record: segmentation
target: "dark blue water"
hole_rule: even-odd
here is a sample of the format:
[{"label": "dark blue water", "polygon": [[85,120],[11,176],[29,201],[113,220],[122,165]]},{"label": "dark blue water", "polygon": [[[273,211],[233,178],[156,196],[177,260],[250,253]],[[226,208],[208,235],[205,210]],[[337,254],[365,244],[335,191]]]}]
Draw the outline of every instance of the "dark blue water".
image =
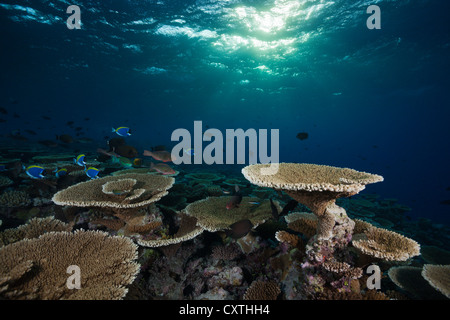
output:
[{"label": "dark blue water", "polygon": [[[130,126],[134,134],[126,140],[140,150],[161,144],[172,146],[171,135],[176,128],[185,128],[192,132],[195,120],[202,121],[204,126],[221,129],[280,129],[280,161],[316,163],[351,168],[384,176],[385,182],[367,186],[366,192],[393,198],[412,208],[411,216],[446,223],[450,221],[449,206],[440,202],[450,200],[449,137],[450,100],[448,96],[450,39],[446,15],[450,6],[444,1],[302,1],[168,1],[35,1],[0,1],[0,105],[9,112],[0,116],[5,122],[0,123],[3,145],[15,144],[7,135],[18,128],[29,140],[24,145],[65,133],[94,139],[99,147],[105,147],[106,137],[112,137],[111,127]],[[381,30],[368,30],[366,8],[374,3],[381,8]],[[81,7],[81,30],[68,30],[66,8],[72,4]],[[302,141],[296,138],[297,132],[308,132],[309,138]],[[225,170],[238,171],[244,165],[228,165]],[[67,126],[67,121],[74,121],[74,127],[83,127],[79,132]],[[33,130],[37,135],[30,135],[24,130]]]}]

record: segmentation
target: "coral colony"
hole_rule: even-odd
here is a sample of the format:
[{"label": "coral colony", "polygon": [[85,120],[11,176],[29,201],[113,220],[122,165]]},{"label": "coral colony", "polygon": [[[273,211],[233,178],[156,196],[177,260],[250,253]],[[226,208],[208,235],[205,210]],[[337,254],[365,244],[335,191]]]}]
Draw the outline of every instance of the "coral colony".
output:
[{"label": "coral colony", "polygon": [[[277,172],[269,176],[261,172],[271,164],[252,164],[242,168],[242,174],[232,176],[190,167],[183,169],[172,164],[173,172],[166,174],[149,166],[133,166],[125,169],[108,154],[102,162],[88,163],[93,158],[86,154],[83,167],[75,164],[69,155],[35,156],[36,161],[49,173],[54,168],[67,168],[66,175],[32,179],[25,173],[2,175],[0,201],[3,219],[7,221],[13,217],[25,222],[14,228],[4,228],[0,235],[0,296],[4,299],[178,299],[240,300],[353,299],[419,299],[426,296],[441,299],[449,297],[447,282],[449,252],[438,248],[427,238],[428,244],[424,246],[404,234],[411,233],[412,227],[406,223],[404,215],[408,208],[391,199],[383,199],[371,194],[351,198],[365,189],[367,185],[384,181],[381,176],[345,168],[299,163],[279,163]],[[96,179],[90,179],[84,174],[84,166],[94,165],[104,174]],[[417,284],[405,283],[405,274],[417,278]],[[8,188],[21,181],[31,182],[17,189]],[[148,151],[150,156],[163,155],[160,150]],[[386,273],[390,279],[380,282],[381,272]],[[187,306],[179,312],[196,312]],[[238,192],[239,200],[229,207]]]},{"label": "coral colony", "polygon": [[[404,25],[400,31],[405,40],[381,34],[381,7],[358,3],[343,9],[350,1],[273,1],[254,6],[258,1],[142,1],[127,1],[126,7],[111,1],[89,1],[89,6],[68,5],[67,1],[44,1],[35,9],[31,1],[0,5],[2,28],[10,46],[2,46],[2,88],[7,94],[0,96],[0,300],[187,300],[177,313],[213,317],[216,311],[212,306],[198,306],[192,300],[446,300],[450,298],[450,228],[425,218],[411,219],[408,206],[371,192],[386,185],[376,165],[364,167],[361,162],[347,163],[350,168],[319,164],[328,161],[348,161],[337,151],[347,143],[354,149],[376,136],[391,149],[409,155],[409,144],[393,144],[391,133],[409,133],[421,122],[420,138],[413,142],[416,153],[433,160],[442,155],[449,138],[434,129],[448,126],[448,116],[441,107],[437,112],[417,112],[431,101],[448,106],[448,94],[439,96],[439,90],[448,87],[448,35],[433,24],[436,16],[422,3],[410,5],[410,1],[375,1],[387,12],[403,10],[429,17],[416,33],[409,16],[390,25]],[[290,158],[280,156],[280,129],[210,129],[205,120],[226,128],[257,124],[261,127],[283,127],[292,136],[284,150]],[[223,307],[223,314],[269,313],[268,307],[236,302]],[[426,177],[436,175],[443,180],[427,182],[427,187],[448,179],[448,168],[437,161],[426,169]],[[336,149],[317,148],[313,158],[303,154],[313,138]],[[415,180],[424,157],[418,157],[412,162],[400,162],[413,168]],[[386,165],[386,177],[399,171],[394,160]],[[374,155],[373,163],[391,159],[384,151]],[[192,130],[174,127],[192,122],[200,114],[205,121],[194,121]],[[405,118],[387,131],[381,129],[407,113]],[[449,198],[441,200],[440,205],[450,205]],[[366,127],[374,131],[362,136]],[[161,136],[173,143],[169,148]],[[292,144],[302,145],[300,153]]]}]

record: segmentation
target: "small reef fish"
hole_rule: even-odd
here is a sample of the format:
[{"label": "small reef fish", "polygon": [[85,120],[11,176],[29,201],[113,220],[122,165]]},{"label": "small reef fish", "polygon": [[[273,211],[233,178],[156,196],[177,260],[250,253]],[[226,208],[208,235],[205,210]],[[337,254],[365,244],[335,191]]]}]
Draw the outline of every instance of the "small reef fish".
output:
[{"label": "small reef fish", "polygon": [[254,201],[250,201],[247,203],[254,205],[259,205],[260,203],[261,202]]},{"label": "small reef fish", "polygon": [[284,216],[297,207],[298,203],[296,200],[291,200],[285,205],[280,213],[278,211],[272,199],[270,199],[272,214],[273,218],[276,220],[280,217]]},{"label": "small reef fish", "polygon": [[45,169],[43,167],[34,165],[32,165],[26,168],[23,166],[27,175],[31,177],[33,179],[40,179],[44,178],[44,177],[43,173]]},{"label": "small reef fish", "polygon": [[97,179],[98,177],[99,179],[98,174],[100,170],[96,168],[92,167],[90,167],[85,170],[87,176],[92,179]]},{"label": "small reef fish", "polygon": [[131,168],[133,164],[131,160],[125,157],[112,157],[111,159],[113,164],[118,164],[125,168]]},{"label": "small reef fish", "polygon": [[120,136],[124,137],[127,136],[131,136],[130,128],[128,127],[119,127],[116,129],[112,128],[112,132],[114,132]]},{"label": "small reef fish", "polygon": [[304,140],[308,138],[309,134],[306,132],[299,132],[296,136],[296,138],[300,140]]},{"label": "small reef fish", "polygon": [[170,162],[174,160],[175,160],[172,156],[170,152],[166,151],[153,151],[144,150],[143,155],[152,157],[156,160],[166,162]]},{"label": "small reef fish", "polygon": [[189,155],[194,156],[195,154],[194,149],[190,148],[183,151],[185,152],[185,153]]},{"label": "small reef fish", "polygon": [[253,227],[253,225],[251,221],[247,219],[243,219],[245,220],[241,220],[234,223],[229,226],[230,230],[225,231],[226,235],[234,239],[238,239],[243,237],[247,235]]},{"label": "small reef fish", "polygon": [[175,170],[168,165],[163,163],[154,164],[152,161],[150,169],[154,170],[162,174],[163,175],[174,174],[175,172]]},{"label": "small reef fish", "polygon": [[135,158],[133,161],[133,166],[139,167],[142,166],[143,162],[144,161],[140,158]]},{"label": "small reef fish", "polygon": [[62,168],[60,169],[56,168],[53,172],[55,173],[55,175],[57,178],[67,175],[67,170],[66,168]]},{"label": "small reef fish", "polygon": [[80,166],[81,166],[85,167],[86,163],[84,160],[85,159],[85,155],[83,154],[78,155],[75,159],[74,157],[74,163]]},{"label": "small reef fish", "polygon": [[238,208],[241,202],[243,197],[238,186],[236,184],[235,186],[235,192],[228,203],[227,203],[226,207],[228,210],[236,208]]},{"label": "small reef fish", "polygon": [[6,171],[6,165],[2,165],[4,164],[0,165],[0,172]]}]

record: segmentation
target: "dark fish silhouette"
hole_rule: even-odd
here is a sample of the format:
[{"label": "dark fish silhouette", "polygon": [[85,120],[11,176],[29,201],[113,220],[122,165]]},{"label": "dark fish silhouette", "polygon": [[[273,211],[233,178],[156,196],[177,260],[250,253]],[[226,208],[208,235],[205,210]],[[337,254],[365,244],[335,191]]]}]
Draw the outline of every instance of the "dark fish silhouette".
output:
[{"label": "dark fish silhouette", "polygon": [[70,135],[64,134],[62,135],[56,135],[56,139],[64,143],[73,143],[74,140],[73,139]]},{"label": "dark fish silhouette", "polygon": [[229,210],[230,209],[238,208],[241,202],[243,197],[238,186],[236,184],[235,186],[235,192],[233,196],[231,197],[230,201],[226,204],[226,208]]},{"label": "dark fish silhouette", "polygon": [[37,133],[31,130],[26,130],[24,131],[32,135],[37,135]]},{"label": "dark fish silhouette", "polygon": [[296,137],[296,138],[300,140],[304,140],[308,138],[309,134],[305,132],[301,132],[297,134]]},{"label": "dark fish silhouette", "polygon": [[42,116],[43,119],[47,120],[51,120],[51,118],[47,116]]},{"label": "dark fish silhouette", "polygon": [[243,237],[248,234],[253,227],[253,225],[251,221],[247,219],[243,219],[245,220],[241,220],[234,223],[229,226],[230,230],[226,230],[226,235],[234,239],[238,239]]},{"label": "dark fish silhouette", "polygon": [[290,200],[284,207],[281,212],[280,215],[281,216],[283,216],[287,214],[291,211],[297,207],[298,203],[296,200]]},{"label": "dark fish silhouette", "polygon": [[271,208],[272,212],[271,212],[274,219],[278,221],[279,215],[278,211],[274,203],[273,202],[273,201],[270,197]]},{"label": "dark fish silhouette", "polygon": [[299,203],[295,200],[290,200],[284,207],[280,213],[278,211],[272,199],[270,198],[271,207],[272,211],[272,216],[277,220],[278,218],[283,216],[287,214],[294,209],[295,209],[298,204]]},{"label": "dark fish silhouette", "polygon": [[0,107],[0,113],[6,115],[8,113],[6,109],[2,107]]},{"label": "dark fish silhouette", "polygon": [[116,137],[116,138],[109,139],[107,143],[108,143],[110,150],[108,151],[112,151],[115,148],[125,145],[126,143],[124,139],[120,137]]},{"label": "dark fish silhouette", "polygon": [[68,126],[72,126],[74,123],[74,121],[69,121],[65,124]]}]

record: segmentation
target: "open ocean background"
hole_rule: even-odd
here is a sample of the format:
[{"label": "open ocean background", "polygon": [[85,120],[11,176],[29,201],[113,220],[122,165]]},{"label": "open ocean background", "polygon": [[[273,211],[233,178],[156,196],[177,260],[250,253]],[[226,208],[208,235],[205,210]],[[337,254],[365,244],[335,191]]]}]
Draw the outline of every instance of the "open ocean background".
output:
[{"label": "open ocean background", "polygon": [[[280,161],[313,163],[352,168],[384,176],[384,182],[368,186],[362,193],[375,193],[385,198],[394,198],[411,209],[411,218],[425,218],[449,225],[450,183],[449,121],[450,115],[449,82],[450,58],[450,39],[448,24],[449,2],[440,0],[396,1],[315,1],[299,0],[243,1],[239,0],[167,1],[55,1],[0,1],[0,106],[7,112],[0,115],[2,151],[17,146],[30,147],[40,140],[52,140],[57,135],[66,134],[93,139],[94,143],[83,147],[80,152],[94,151],[99,147],[104,148],[112,127],[129,126],[134,134],[126,140],[140,151],[158,145],[174,146],[169,137],[176,128],[185,128],[192,132],[195,119],[212,129],[280,129]],[[366,27],[367,7],[374,4],[381,8],[381,30],[370,30]],[[82,26],[80,30],[69,30],[66,25],[68,5],[80,6]],[[222,165],[219,170],[235,172],[244,165]],[[10,137],[18,131],[29,140],[17,141]],[[298,132],[308,132],[308,138],[302,141],[296,138]]]}]

